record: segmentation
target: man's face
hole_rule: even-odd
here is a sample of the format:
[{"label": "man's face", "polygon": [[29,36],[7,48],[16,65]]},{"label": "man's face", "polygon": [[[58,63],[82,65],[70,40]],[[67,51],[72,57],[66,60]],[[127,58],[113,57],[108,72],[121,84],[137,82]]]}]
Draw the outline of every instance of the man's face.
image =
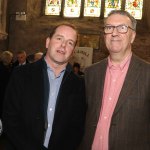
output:
[{"label": "man's face", "polygon": [[[136,33],[132,29],[128,28],[128,31],[125,33],[119,33],[115,27],[113,31],[111,34],[105,34],[104,37],[107,49],[109,50],[110,54],[119,53],[119,54],[123,54],[123,55],[131,51],[131,44],[134,40]],[[106,26],[108,25],[113,26],[124,25],[132,27],[131,25],[131,21],[130,20],[127,16],[123,16],[119,14],[114,14],[110,16],[109,16],[106,21]]]},{"label": "man's face", "polygon": [[70,27],[63,25],[57,28],[55,33],[54,34],[51,38],[47,38],[46,43],[47,52],[46,57],[47,55],[48,61],[49,61],[56,64],[63,65],[61,64],[66,64],[68,62],[74,51],[75,46],[77,38],[77,34],[75,30]]},{"label": "man's face", "polygon": [[79,68],[78,67],[74,67],[73,69],[74,73],[78,74],[79,70]]},{"label": "man's face", "polygon": [[18,54],[17,55],[17,59],[21,65],[22,64],[26,61],[26,54],[22,53]]}]

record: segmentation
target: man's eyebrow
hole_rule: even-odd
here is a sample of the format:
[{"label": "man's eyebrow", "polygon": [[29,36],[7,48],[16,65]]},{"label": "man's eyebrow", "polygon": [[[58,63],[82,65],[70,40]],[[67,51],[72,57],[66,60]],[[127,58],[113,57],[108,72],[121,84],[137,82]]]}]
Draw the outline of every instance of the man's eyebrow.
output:
[{"label": "man's eyebrow", "polygon": [[57,36],[64,37],[64,36],[60,34],[56,34],[55,36]]},{"label": "man's eyebrow", "polygon": [[[54,36],[59,37],[64,37],[64,36],[60,34],[57,34]],[[71,40],[73,39],[69,39],[66,41],[71,41],[75,43],[77,41]]]}]

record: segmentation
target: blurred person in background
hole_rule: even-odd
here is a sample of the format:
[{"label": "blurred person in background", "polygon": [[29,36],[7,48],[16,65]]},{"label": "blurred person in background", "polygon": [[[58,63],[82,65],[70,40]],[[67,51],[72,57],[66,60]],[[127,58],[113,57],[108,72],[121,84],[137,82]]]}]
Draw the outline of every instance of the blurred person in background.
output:
[{"label": "blurred person in background", "polygon": [[13,67],[24,65],[29,63],[29,61],[27,59],[27,55],[25,51],[23,50],[19,51],[17,53],[17,60],[13,63]]},{"label": "blurred person in background", "polygon": [[2,120],[2,109],[4,97],[5,91],[10,77],[12,70],[12,65],[13,53],[9,51],[4,51],[0,56],[0,117]]},{"label": "blurred person in background", "polygon": [[35,62],[40,59],[42,58],[43,54],[42,52],[38,52],[34,54],[34,62]]},{"label": "blurred person in background", "polygon": [[80,76],[83,76],[84,74],[80,69],[80,64],[75,62],[73,65],[73,67],[74,73]]}]

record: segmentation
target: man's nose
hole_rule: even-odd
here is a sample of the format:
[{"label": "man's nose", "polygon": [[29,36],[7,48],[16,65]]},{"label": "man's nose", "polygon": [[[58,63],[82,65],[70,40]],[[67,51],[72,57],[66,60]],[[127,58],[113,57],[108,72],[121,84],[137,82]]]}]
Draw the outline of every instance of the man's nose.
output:
[{"label": "man's nose", "polygon": [[67,41],[63,40],[62,42],[62,46],[65,47],[67,43]]},{"label": "man's nose", "polygon": [[113,35],[118,35],[119,32],[118,31],[116,27],[114,27],[112,34]]}]

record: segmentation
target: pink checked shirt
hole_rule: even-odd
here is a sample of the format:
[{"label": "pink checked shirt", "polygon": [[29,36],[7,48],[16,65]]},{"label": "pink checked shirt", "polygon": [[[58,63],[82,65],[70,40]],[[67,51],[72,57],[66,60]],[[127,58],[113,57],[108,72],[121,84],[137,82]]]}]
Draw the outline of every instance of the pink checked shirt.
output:
[{"label": "pink checked shirt", "polygon": [[132,52],[129,56],[124,59],[121,63],[116,66],[113,65],[110,59],[110,57],[108,57],[108,65],[106,73],[104,88],[102,104],[102,108],[100,114],[99,120],[98,122],[96,131],[94,139],[92,146],[92,150],[107,150],[109,149],[108,145],[109,141],[109,132],[110,124],[112,116],[113,113],[122,87],[130,62],[132,54]]}]

